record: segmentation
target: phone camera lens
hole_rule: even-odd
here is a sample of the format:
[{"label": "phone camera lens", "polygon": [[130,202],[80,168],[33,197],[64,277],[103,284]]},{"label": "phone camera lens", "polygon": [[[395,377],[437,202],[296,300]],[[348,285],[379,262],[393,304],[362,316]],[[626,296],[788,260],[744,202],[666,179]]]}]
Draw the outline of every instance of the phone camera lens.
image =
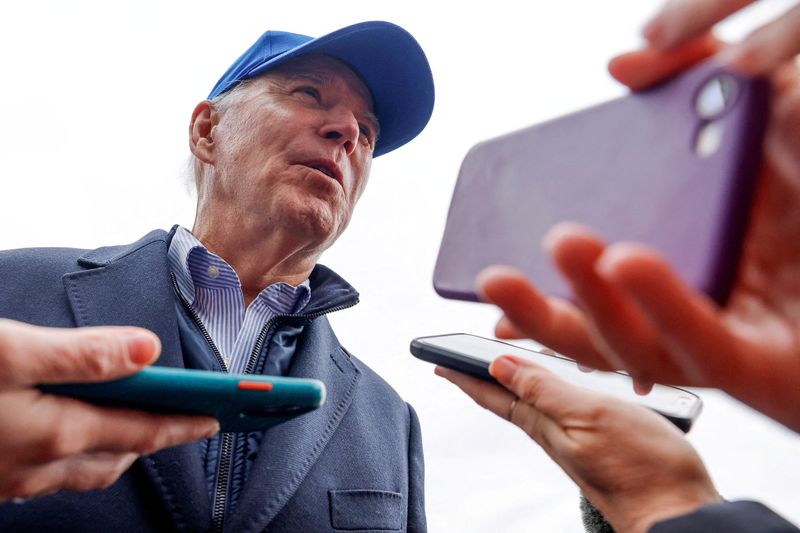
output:
[{"label": "phone camera lens", "polygon": [[701,118],[709,120],[717,117],[730,107],[736,97],[737,87],[737,82],[731,75],[723,74],[718,74],[704,84],[698,93],[695,106],[696,111]]}]

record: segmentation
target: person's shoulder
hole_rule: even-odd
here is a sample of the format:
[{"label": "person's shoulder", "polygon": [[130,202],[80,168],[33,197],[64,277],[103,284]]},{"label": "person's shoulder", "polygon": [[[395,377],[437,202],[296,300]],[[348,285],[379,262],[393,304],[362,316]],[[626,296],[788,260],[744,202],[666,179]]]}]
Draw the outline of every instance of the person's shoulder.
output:
[{"label": "person's shoulder", "polygon": [[77,248],[49,247],[39,247],[37,248],[24,248],[0,251],[0,269],[4,270],[23,271],[27,272],[67,268],[76,264],[76,260],[90,250]]},{"label": "person's shoulder", "polygon": [[154,242],[166,242],[169,234],[163,230],[153,230],[134,243],[123,245],[106,246],[95,249],[63,247],[36,247],[5,250],[0,250],[0,270],[32,273],[33,272],[64,271],[75,268],[82,261],[91,261],[95,258],[101,257],[114,258],[147,245]]},{"label": "person's shoulder", "polygon": [[365,363],[347,350],[346,348],[342,347],[350,359],[351,363],[357,368],[361,375],[360,386],[362,396],[377,408],[388,412],[392,410],[396,410],[407,413],[410,407],[395,389],[382,377]]}]

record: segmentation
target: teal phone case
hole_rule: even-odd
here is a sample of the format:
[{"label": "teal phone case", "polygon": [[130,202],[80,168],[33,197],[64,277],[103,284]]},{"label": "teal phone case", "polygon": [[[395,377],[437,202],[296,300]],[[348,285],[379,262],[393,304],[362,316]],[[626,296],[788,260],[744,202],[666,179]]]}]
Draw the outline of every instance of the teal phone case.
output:
[{"label": "teal phone case", "polygon": [[149,367],[134,375],[113,381],[94,383],[51,384],[39,386],[44,392],[68,396],[99,405],[130,408],[165,413],[208,415],[218,419],[222,432],[241,432],[262,430],[316,409],[324,403],[326,392],[324,383],[315,379],[227,373],[177,368]]}]

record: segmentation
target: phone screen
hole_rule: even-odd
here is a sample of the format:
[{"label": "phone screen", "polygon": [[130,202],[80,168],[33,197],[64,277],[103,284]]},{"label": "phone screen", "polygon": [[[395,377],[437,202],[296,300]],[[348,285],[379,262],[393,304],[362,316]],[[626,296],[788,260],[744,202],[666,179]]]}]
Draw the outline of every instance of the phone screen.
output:
[{"label": "phone screen", "polygon": [[[631,377],[623,372],[582,371],[573,360],[560,356],[543,353],[523,348],[504,342],[466,334],[445,335],[419,338],[413,342],[424,352],[426,347],[435,351],[432,362],[464,371],[469,369],[464,365],[478,365],[483,369],[488,369],[488,365],[496,358],[502,355],[511,355],[527,359],[557,374],[572,384],[646,406],[668,417],[685,430],[697,416],[701,410],[702,402],[698,396],[688,391],[675,387],[656,384],[648,395],[639,395],[634,391]],[[447,365],[447,357],[455,359],[456,365]],[[423,359],[430,360],[418,353]]]}]

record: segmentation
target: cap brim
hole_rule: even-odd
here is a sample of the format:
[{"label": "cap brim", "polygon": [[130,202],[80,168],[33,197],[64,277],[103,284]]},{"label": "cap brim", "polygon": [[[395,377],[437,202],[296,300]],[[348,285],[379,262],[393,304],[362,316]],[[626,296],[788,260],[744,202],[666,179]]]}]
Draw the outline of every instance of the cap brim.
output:
[{"label": "cap brim", "polygon": [[389,152],[408,142],[419,134],[428,122],[432,113],[434,101],[434,88],[432,75],[426,56],[418,43],[407,31],[396,25],[381,21],[369,21],[349,26],[312,40],[267,61],[252,70],[248,77],[254,77],[292,58],[308,54],[324,54],[335,57],[348,65],[360,76],[372,93],[376,115],[380,122],[380,136],[375,147],[374,158]]}]

